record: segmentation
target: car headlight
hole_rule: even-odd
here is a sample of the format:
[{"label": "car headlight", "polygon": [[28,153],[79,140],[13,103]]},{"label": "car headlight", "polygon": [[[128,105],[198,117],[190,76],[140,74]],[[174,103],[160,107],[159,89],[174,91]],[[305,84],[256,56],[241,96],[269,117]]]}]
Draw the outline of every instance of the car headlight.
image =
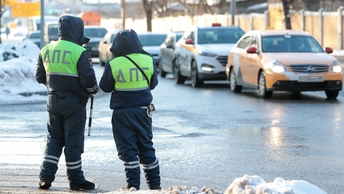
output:
[{"label": "car headlight", "polygon": [[202,64],[201,69],[204,71],[208,72],[212,72],[215,67],[211,65],[206,64]]},{"label": "car headlight", "polygon": [[218,55],[213,53],[201,51],[200,50],[199,55],[204,56],[211,57],[215,57]]},{"label": "car headlight", "polygon": [[337,73],[341,73],[342,72],[342,68],[340,64],[336,59],[331,66],[331,72]]},{"label": "car headlight", "polygon": [[287,66],[284,65],[280,62],[276,60],[272,60],[274,61],[271,61],[271,70],[276,73],[280,73],[287,72],[289,71]]}]

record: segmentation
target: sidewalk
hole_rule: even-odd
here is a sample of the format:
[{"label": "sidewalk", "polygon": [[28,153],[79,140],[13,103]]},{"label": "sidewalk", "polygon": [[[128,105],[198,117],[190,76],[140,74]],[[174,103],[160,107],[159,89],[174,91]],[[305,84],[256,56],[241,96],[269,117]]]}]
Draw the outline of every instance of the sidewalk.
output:
[{"label": "sidewalk", "polygon": [[114,194],[127,194],[131,193],[138,194],[223,194],[223,192],[217,191],[207,188],[200,188],[202,189],[194,188],[188,188],[184,186],[175,186],[165,189],[160,190],[162,191],[146,190],[142,190],[130,192],[131,191],[119,191],[121,190],[113,191],[106,191],[98,188],[100,184],[99,182],[94,190],[80,191],[75,191],[69,190],[68,183],[59,183],[59,181],[55,181],[52,187],[48,190],[43,190],[33,185],[38,185],[38,183],[33,181],[37,177],[22,177],[24,178],[28,178],[25,185],[29,184],[33,186],[19,186],[18,184],[23,183],[11,177],[12,181],[8,182],[13,186],[7,186],[0,188],[0,194],[50,194],[73,193],[81,193]]}]

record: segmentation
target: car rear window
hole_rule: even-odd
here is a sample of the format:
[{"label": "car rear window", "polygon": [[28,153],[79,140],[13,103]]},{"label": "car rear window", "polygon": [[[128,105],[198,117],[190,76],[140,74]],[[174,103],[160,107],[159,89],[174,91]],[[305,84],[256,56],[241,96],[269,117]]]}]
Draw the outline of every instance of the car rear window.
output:
[{"label": "car rear window", "polygon": [[58,33],[58,24],[57,23],[55,24],[49,24],[48,27],[48,34],[51,35],[56,35],[57,37]]}]

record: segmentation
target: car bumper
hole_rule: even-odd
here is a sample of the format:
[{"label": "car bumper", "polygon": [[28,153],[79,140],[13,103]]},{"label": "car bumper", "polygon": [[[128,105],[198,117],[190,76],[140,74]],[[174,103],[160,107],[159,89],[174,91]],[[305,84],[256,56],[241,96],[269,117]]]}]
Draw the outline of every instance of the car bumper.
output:
[{"label": "car bumper", "polygon": [[225,80],[227,79],[225,71],[225,64],[220,63],[220,61],[216,58],[199,56],[196,61],[198,65],[198,77],[203,80]]},{"label": "car bumper", "polygon": [[206,73],[202,72],[198,74],[199,78],[203,80],[226,80],[227,78],[225,72],[223,71],[224,72],[213,73],[209,72],[208,74],[208,72]]},{"label": "car bumper", "polygon": [[[267,74],[266,77],[266,82],[267,90],[270,91],[312,91],[333,90],[342,90],[343,78],[343,74],[337,73],[316,74],[309,75],[311,74],[298,74],[291,73],[287,74]],[[324,80],[325,81],[315,82],[299,82],[300,76],[322,76]]]},{"label": "car bumper", "polygon": [[275,83],[272,87],[267,90],[270,91],[318,91],[331,90],[335,90],[339,91],[342,90],[342,82],[338,80],[339,81],[335,81],[315,82],[307,82],[287,81],[279,81]]},{"label": "car bumper", "polygon": [[96,44],[89,44],[85,46],[89,52],[92,58],[93,57],[98,57],[99,55],[98,45]]}]

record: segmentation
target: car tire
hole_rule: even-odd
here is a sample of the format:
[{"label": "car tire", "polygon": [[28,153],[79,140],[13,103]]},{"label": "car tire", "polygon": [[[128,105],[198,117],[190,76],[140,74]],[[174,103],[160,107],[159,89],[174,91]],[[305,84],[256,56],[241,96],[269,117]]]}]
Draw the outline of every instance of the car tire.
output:
[{"label": "car tire", "polygon": [[235,93],[240,93],[242,90],[242,86],[237,85],[236,76],[235,72],[233,68],[231,68],[230,73],[229,81],[230,85],[231,92],[232,91]]},{"label": "car tire", "polygon": [[195,87],[199,87],[203,86],[203,80],[199,79],[198,76],[197,65],[196,61],[192,61],[191,76],[192,86]]},{"label": "car tire", "polygon": [[291,97],[295,99],[299,99],[302,98],[302,94],[301,91],[292,91],[291,93]]},{"label": "car tire", "polygon": [[263,98],[267,99],[272,97],[273,92],[271,91],[267,91],[266,86],[265,72],[263,71],[261,71],[259,76],[258,87],[260,97]]},{"label": "car tire", "polygon": [[336,99],[339,93],[339,91],[332,90],[328,90],[326,91],[325,92],[325,93],[327,97],[327,99]]},{"label": "car tire", "polygon": [[162,64],[161,65],[160,60],[158,64],[159,73],[160,77],[165,78],[167,74],[164,70],[163,71]]},{"label": "car tire", "polygon": [[186,77],[182,76],[180,73],[179,67],[176,63],[176,61],[174,61],[173,64],[173,78],[177,84],[184,84],[184,83],[186,79]]}]

